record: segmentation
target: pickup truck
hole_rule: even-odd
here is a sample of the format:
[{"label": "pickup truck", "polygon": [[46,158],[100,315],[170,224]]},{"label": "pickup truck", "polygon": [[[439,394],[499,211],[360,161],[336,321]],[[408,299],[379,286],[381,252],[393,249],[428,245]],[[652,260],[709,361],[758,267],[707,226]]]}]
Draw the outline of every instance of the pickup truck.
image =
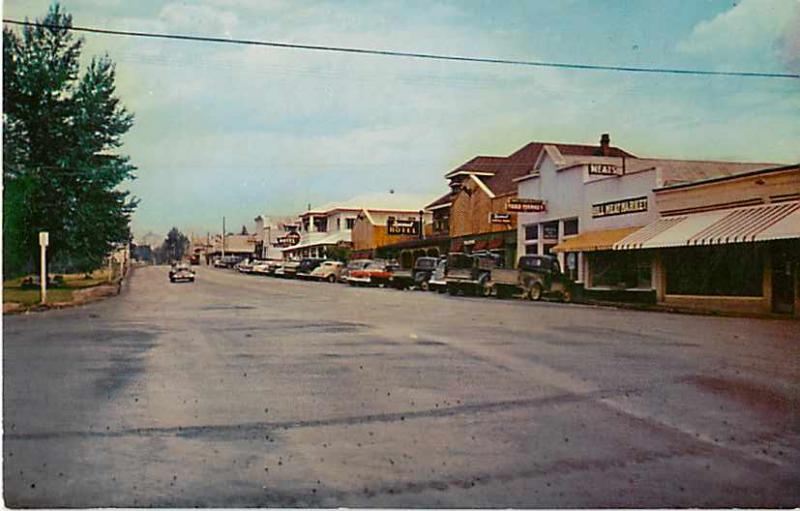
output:
[{"label": "pickup truck", "polygon": [[553,256],[525,255],[520,258],[516,269],[509,269],[497,268],[490,270],[489,285],[494,288],[497,297],[501,298],[519,295],[537,301],[545,297],[557,297],[566,302],[571,302],[573,295],[573,285],[571,281],[561,270],[557,259]]},{"label": "pickup truck", "polygon": [[436,267],[438,259],[434,257],[418,257],[415,262],[413,268],[409,269],[398,269],[392,274],[391,281],[391,286],[400,289],[408,289],[415,287],[426,292],[429,288],[428,283],[432,274]]},{"label": "pickup truck", "polygon": [[491,296],[493,288],[490,281],[491,271],[495,268],[502,266],[502,260],[499,255],[488,252],[481,252],[472,254],[456,253],[451,253],[448,257],[447,272],[445,278],[448,294],[455,295],[461,293],[465,295]]}]

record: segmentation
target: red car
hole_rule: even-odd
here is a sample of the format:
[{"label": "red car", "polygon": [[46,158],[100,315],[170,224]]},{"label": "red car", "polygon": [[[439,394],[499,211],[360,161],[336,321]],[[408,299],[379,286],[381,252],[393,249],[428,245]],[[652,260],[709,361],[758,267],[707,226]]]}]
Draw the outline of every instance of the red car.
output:
[{"label": "red car", "polygon": [[378,286],[383,287],[389,283],[393,272],[398,266],[397,264],[380,261],[374,261],[363,269],[350,271],[348,278],[348,283],[352,286]]}]

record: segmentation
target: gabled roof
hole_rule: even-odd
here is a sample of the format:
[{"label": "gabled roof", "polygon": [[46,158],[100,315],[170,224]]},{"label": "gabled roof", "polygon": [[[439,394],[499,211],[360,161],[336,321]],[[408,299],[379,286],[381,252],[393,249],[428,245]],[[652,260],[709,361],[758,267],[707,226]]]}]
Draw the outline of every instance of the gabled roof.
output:
[{"label": "gabled roof", "polygon": [[425,210],[433,209],[444,206],[452,202],[453,196],[454,195],[451,191],[446,193],[429,204],[425,206]]},{"label": "gabled roof", "polygon": [[[513,180],[533,172],[538,158],[545,146],[554,146],[562,155],[585,156],[602,156],[601,149],[598,145],[591,145],[569,144],[542,142],[530,142],[507,157],[502,158],[492,157],[492,161],[484,164],[483,168],[494,168],[494,176],[486,177],[482,180],[496,196],[510,193],[516,191],[517,183]],[[619,148],[610,146],[610,155],[617,157],[636,158],[636,156]],[[470,163],[460,166],[464,167]]]}]

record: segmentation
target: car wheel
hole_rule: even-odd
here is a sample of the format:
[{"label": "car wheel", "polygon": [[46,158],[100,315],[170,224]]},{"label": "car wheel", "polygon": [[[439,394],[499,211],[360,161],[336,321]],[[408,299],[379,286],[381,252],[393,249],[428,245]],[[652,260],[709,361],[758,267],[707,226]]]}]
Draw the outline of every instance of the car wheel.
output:
[{"label": "car wheel", "polygon": [[328,276],[326,280],[330,283],[334,283],[336,282],[336,278],[335,274],[332,274]]},{"label": "car wheel", "polygon": [[573,298],[571,290],[567,289],[563,290],[561,296],[563,302],[568,303],[572,302]]},{"label": "car wheel", "polygon": [[430,286],[428,281],[427,280],[423,280],[419,285],[419,289],[426,292],[430,290]]},{"label": "car wheel", "polygon": [[533,301],[537,301],[541,300],[543,292],[542,286],[538,283],[534,283],[531,288],[529,292],[529,298]]},{"label": "car wheel", "polygon": [[480,291],[481,296],[486,297],[490,297],[492,294],[493,286],[491,282],[489,281],[484,281],[480,286],[479,293]]}]

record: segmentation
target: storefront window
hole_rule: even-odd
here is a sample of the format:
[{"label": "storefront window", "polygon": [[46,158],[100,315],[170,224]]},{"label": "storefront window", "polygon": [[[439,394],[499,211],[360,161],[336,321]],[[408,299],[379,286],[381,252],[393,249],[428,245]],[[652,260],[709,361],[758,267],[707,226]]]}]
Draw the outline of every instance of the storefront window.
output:
[{"label": "storefront window", "polygon": [[529,241],[532,240],[538,240],[538,224],[532,225],[525,225],[525,239]]},{"label": "storefront window", "polygon": [[620,289],[648,289],[652,288],[651,277],[651,257],[649,253],[638,251],[602,251],[589,253],[589,262],[591,274],[591,287],[610,287]]},{"label": "storefront window", "polygon": [[574,235],[578,234],[578,221],[577,217],[572,219],[568,219],[563,221],[563,235],[566,236]]},{"label": "storefront window", "polygon": [[762,252],[754,245],[729,245],[708,247],[708,246],[668,249],[663,251],[663,261],[666,274],[666,293],[682,295],[743,296],[762,297],[763,263]]},{"label": "storefront window", "polygon": [[542,224],[542,238],[546,240],[557,240],[559,236],[558,232],[559,230],[559,224],[558,220],[553,222],[549,222]]}]

